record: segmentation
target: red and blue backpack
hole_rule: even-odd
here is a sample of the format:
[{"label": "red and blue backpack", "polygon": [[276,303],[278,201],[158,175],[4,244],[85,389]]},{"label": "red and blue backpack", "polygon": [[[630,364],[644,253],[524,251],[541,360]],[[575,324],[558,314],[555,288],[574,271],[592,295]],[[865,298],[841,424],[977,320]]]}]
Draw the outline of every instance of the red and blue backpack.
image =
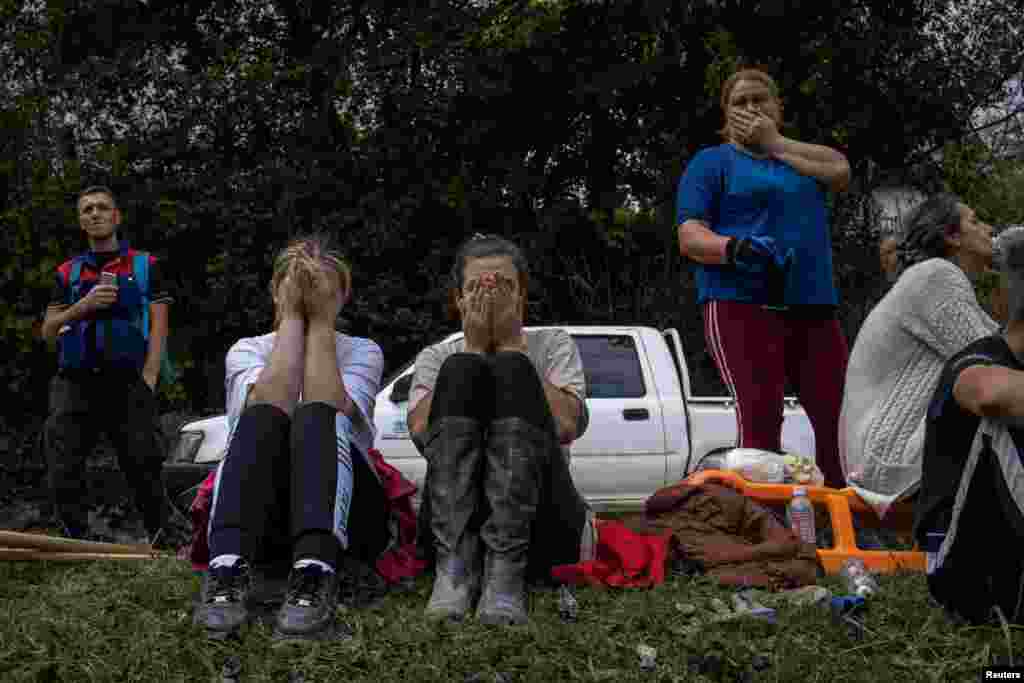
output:
[{"label": "red and blue backpack", "polygon": [[[117,272],[118,298],[113,306],[88,317],[68,324],[58,337],[59,364],[62,369],[94,369],[105,367],[132,369],[140,373],[144,365],[149,338],[150,270],[150,254],[123,249],[121,258],[130,258],[131,270],[126,273],[123,267]],[[67,304],[72,305],[86,296],[99,281],[99,273],[94,260],[88,253],[73,257],[66,275]],[[91,267],[93,273],[82,273],[85,266]],[[94,344],[88,343],[91,336],[96,340]]]}]

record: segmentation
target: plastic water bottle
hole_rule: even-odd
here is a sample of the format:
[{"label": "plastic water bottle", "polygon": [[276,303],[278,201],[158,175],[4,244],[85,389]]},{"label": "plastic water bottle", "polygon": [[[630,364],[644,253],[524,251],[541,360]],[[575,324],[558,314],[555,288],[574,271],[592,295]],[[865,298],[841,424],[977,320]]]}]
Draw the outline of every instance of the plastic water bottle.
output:
[{"label": "plastic water bottle", "polygon": [[807,496],[806,487],[796,487],[788,508],[789,523],[791,528],[802,541],[816,546],[816,529],[813,506]]},{"label": "plastic water bottle", "polygon": [[865,598],[869,598],[878,592],[879,586],[860,558],[850,558],[841,565],[840,575],[849,592],[854,595]]}]

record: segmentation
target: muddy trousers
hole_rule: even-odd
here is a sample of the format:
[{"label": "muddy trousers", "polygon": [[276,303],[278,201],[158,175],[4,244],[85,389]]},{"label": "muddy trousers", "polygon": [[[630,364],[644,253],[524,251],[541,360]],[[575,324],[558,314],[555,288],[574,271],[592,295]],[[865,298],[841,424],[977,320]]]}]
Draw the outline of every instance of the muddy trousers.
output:
[{"label": "muddy trousers", "polygon": [[[534,581],[549,580],[551,566],[579,562],[582,536],[590,515],[589,509],[573,484],[567,460],[558,443],[555,426],[540,379],[529,359],[521,353],[505,352],[489,356],[461,353],[450,356],[441,367],[432,398],[424,451],[445,457],[443,443],[464,438],[463,434],[446,435],[448,429],[463,429],[468,422],[478,426],[483,447],[472,474],[472,488],[476,493],[472,511],[468,516],[469,531],[479,534],[491,546],[503,535],[500,526],[506,526],[495,513],[485,494],[485,484],[495,479],[488,471],[495,461],[484,456],[493,445],[488,443],[492,425],[506,425],[517,418],[528,425],[532,443],[522,443],[522,449],[537,456],[538,476],[522,483],[537,488],[531,495],[521,497],[519,492],[509,490],[512,499],[523,497],[537,500],[529,530],[527,577]],[[425,495],[419,511],[419,541],[421,549],[429,558],[433,555],[431,495]],[[440,464],[428,461],[426,488],[428,493],[438,472],[446,470]],[[502,517],[514,516],[515,511],[502,510]],[[518,485],[514,478],[507,484],[513,488]],[[508,440],[507,430],[500,438]],[[540,449],[534,437],[539,435]]]},{"label": "muddy trousers", "polygon": [[[336,410],[325,402],[298,405],[292,417],[268,403],[247,407],[240,418],[226,456],[217,473],[213,493],[209,535],[210,558],[225,554],[239,555],[255,563],[275,566],[310,557],[338,567],[342,548],[335,531],[340,523],[346,530],[349,556],[372,564],[389,543],[388,508],[384,490],[371,467],[353,443],[350,447],[350,463],[339,464],[335,423]],[[351,466],[353,486],[347,520],[337,520],[336,509],[339,466]]]}]

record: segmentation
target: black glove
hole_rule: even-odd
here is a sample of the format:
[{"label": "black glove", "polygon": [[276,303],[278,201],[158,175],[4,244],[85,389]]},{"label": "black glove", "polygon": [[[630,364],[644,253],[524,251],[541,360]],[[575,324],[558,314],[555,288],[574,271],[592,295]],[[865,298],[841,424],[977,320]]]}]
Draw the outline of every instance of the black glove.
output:
[{"label": "black glove", "polygon": [[726,255],[728,264],[745,271],[755,274],[764,274],[781,265],[780,260],[777,256],[777,247],[773,238],[764,236],[752,236],[739,239],[734,237],[729,239],[726,249]]},{"label": "black glove", "polygon": [[776,263],[775,267],[769,269],[767,277],[768,301],[765,303],[769,306],[785,306],[785,296],[790,270],[792,266],[794,258],[794,252],[790,248],[781,263]]},{"label": "black glove", "polygon": [[783,305],[785,300],[785,288],[793,258],[793,251],[789,250],[784,257],[780,255],[774,239],[766,236],[751,236],[743,238],[730,238],[727,244],[726,253],[728,264],[749,273],[763,276],[767,286],[767,305]]}]

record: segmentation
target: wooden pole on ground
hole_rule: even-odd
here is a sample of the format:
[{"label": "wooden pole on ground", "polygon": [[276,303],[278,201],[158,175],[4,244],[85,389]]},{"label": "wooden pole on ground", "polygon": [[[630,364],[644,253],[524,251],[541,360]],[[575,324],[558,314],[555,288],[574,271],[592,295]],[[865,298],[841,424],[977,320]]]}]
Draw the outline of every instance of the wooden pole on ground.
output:
[{"label": "wooden pole on ground", "polygon": [[142,544],[132,544],[104,543],[44,535],[0,530],[0,548],[33,550],[44,553],[58,553],[120,555],[132,555],[151,556],[154,551],[150,545]]},{"label": "wooden pole on ground", "polygon": [[97,560],[139,560],[156,559],[162,557],[172,557],[169,555],[154,552],[145,554],[135,553],[69,552],[40,551],[29,548],[12,548],[0,547],[0,561],[74,561]]}]

